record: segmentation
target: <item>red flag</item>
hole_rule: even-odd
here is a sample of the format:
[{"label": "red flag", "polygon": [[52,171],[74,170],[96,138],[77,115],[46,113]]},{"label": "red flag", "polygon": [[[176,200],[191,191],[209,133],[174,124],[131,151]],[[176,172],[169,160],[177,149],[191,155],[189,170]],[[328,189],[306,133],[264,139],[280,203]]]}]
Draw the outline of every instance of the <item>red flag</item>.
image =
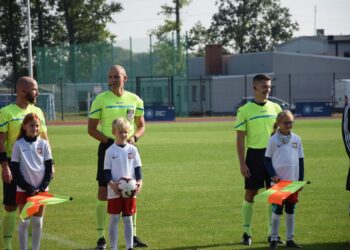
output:
[{"label": "red flag", "polygon": [[31,216],[39,211],[40,206],[47,205],[57,204],[60,203],[65,202],[72,199],[71,197],[61,196],[50,194],[46,192],[42,193],[40,193],[37,195],[30,197],[27,198],[27,202],[23,208],[22,212],[21,212],[20,216],[22,220],[26,218]]},{"label": "red flag", "polygon": [[255,196],[254,200],[256,201],[262,199],[267,201],[268,203],[272,203],[282,205],[283,201],[289,197],[289,196],[302,188],[307,182],[305,181],[295,181],[281,180],[281,181],[277,183],[269,189]]}]

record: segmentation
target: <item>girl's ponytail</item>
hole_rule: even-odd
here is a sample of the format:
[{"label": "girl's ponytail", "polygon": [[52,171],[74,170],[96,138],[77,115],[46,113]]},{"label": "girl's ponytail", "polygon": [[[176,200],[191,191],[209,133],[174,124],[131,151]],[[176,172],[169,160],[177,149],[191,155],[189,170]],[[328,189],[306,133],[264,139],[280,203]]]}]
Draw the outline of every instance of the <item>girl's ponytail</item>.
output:
[{"label": "girl's ponytail", "polygon": [[273,131],[271,135],[274,135],[276,133],[278,126],[278,120],[277,122],[278,117],[273,125]]}]

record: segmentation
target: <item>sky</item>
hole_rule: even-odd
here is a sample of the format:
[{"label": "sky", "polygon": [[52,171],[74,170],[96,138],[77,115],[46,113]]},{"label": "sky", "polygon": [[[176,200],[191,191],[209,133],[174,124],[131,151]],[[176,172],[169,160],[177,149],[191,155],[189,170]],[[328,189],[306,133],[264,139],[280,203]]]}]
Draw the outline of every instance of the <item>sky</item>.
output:
[{"label": "sky", "polygon": [[[309,36],[315,34],[315,15],[316,17],[316,29],[325,29],[325,35],[350,35],[350,0],[280,0],[281,6],[289,8],[293,20],[299,22],[299,30],[295,34],[296,37],[301,36]],[[156,14],[160,11],[160,6],[164,4],[172,5],[172,0],[114,0],[122,4],[124,10],[120,13],[114,15],[113,18],[115,22],[108,25],[109,30],[116,35],[118,40],[123,40],[127,41],[131,36],[133,39],[140,38],[144,38],[148,37],[149,31],[163,24],[165,18],[161,15]],[[182,9],[181,16],[183,23],[182,31],[188,31],[193,27],[196,22],[200,21],[205,27],[209,27],[213,15],[219,9],[215,5],[215,0],[192,0],[189,6]]]}]

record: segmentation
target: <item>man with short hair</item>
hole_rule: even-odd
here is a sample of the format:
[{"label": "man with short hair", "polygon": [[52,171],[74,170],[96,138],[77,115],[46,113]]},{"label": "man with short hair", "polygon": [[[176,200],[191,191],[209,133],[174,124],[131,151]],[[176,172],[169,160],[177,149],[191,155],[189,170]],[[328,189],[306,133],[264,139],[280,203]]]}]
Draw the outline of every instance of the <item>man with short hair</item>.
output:
[{"label": "man with short hair", "polygon": [[[237,132],[237,152],[239,160],[241,173],[245,180],[245,196],[242,205],[243,225],[244,231],[242,244],[247,245],[252,245],[252,239],[251,224],[253,212],[253,204],[254,198],[260,188],[269,188],[272,184],[264,164],[264,159],[265,151],[269,141],[277,115],[282,111],[280,106],[268,100],[268,97],[271,91],[271,78],[263,74],[258,74],[253,79],[253,83],[254,99],[238,109],[235,129]],[[270,205],[267,210],[268,217],[269,236],[271,222],[272,210]],[[247,146],[247,154],[244,147]]]},{"label": "man with short hair", "polygon": [[[88,134],[100,142],[98,150],[98,168],[96,181],[98,181],[98,198],[96,206],[96,216],[97,222],[98,240],[96,249],[106,249],[105,228],[107,212],[106,204],[107,198],[107,184],[104,175],[104,162],[105,152],[114,142],[112,131],[112,124],[113,120],[122,117],[126,118],[131,124],[131,128],[128,137],[128,143],[135,144],[138,140],[144,134],[145,130],[144,110],[143,101],[137,95],[125,90],[124,87],[127,77],[125,69],[119,65],[114,65],[109,69],[108,76],[108,82],[110,90],[100,93],[93,102],[90,110],[88,122]],[[134,247],[148,247],[136,235],[136,213],[133,217],[134,233],[133,242]],[[100,121],[101,123],[101,130],[96,129]]]},{"label": "man with short hair", "polygon": [[0,111],[0,161],[2,170],[3,190],[3,200],[4,208],[2,224],[3,226],[3,235],[4,249],[12,249],[12,239],[15,226],[17,205],[16,204],[16,183],[13,177],[10,167],[12,148],[16,140],[20,130],[23,118],[29,113],[33,113],[37,114],[41,121],[42,127],[41,125],[40,137],[48,141],[47,130],[43,113],[40,108],[35,106],[36,99],[39,94],[37,82],[31,77],[26,76],[18,79],[16,86],[16,101],[4,107]]}]

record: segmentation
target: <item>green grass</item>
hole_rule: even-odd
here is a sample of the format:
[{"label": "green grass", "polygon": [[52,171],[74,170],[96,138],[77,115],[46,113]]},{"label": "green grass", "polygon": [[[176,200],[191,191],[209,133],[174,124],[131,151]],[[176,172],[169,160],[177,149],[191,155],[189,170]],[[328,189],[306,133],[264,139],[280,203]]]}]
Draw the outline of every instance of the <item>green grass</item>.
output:
[{"label": "green grass", "polygon": [[[239,170],[235,143],[236,135],[233,129],[233,122],[204,123],[148,123],[146,134],[140,141],[139,148],[143,162],[144,188],[138,199],[138,235],[149,244],[149,249],[183,250],[188,249],[206,249],[210,250],[229,249],[265,249],[267,234],[265,203],[256,203],[254,207],[253,230],[253,246],[245,247],[239,244],[242,233],[240,210],[244,192],[243,179]],[[316,119],[312,120],[297,120],[294,131],[302,137],[305,155],[305,179],[312,181],[301,193],[296,212],[296,223],[295,240],[302,245],[304,249],[349,249],[345,242],[350,240],[349,229],[350,218],[348,214],[349,192],[345,191],[345,180],[349,163],[342,143],[340,129],[340,119]],[[44,223],[42,249],[84,249],[93,248],[97,239],[96,234],[94,216],[97,186],[96,180],[97,142],[88,136],[85,126],[49,126],[49,135],[56,164],[56,176],[50,187],[52,193],[71,196],[75,199],[71,202],[47,207]],[[281,224],[281,236],[285,238],[284,218]],[[119,240],[121,249],[125,249],[122,232]],[[18,250],[17,235],[14,244]]]}]

